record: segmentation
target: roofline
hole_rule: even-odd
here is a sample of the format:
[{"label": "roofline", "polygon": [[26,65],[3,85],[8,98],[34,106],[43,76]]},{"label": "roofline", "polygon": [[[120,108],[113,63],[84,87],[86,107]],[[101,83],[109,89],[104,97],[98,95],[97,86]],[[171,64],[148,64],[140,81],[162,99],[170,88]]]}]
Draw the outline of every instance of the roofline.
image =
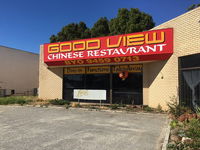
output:
[{"label": "roofline", "polygon": [[18,51],[32,54],[36,55],[40,55],[39,54],[32,52],[27,51],[14,48],[6,46],[0,45],[0,47],[8,48],[14,50]]},{"label": "roofline", "polygon": [[199,9],[200,11],[200,7],[198,7],[194,9],[186,12],[180,15],[178,15],[178,16],[167,21],[156,26],[149,30],[153,30],[158,27],[164,25],[162,24],[167,24],[165,23],[173,21],[177,19],[178,19],[178,18],[188,14],[191,13],[193,13],[193,11],[197,11]]}]

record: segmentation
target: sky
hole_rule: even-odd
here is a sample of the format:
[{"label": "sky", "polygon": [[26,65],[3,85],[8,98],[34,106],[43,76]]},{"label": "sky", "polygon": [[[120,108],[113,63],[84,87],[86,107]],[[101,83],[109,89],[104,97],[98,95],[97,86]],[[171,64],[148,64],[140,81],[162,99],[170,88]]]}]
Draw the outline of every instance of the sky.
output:
[{"label": "sky", "polygon": [[153,17],[154,22],[158,25],[163,23],[180,15],[188,11],[186,10],[190,5],[200,3],[200,0],[0,0],[0,45],[3,46],[19,49],[35,53],[39,53],[39,46],[45,43],[49,43],[49,39],[52,34],[56,34],[60,31],[62,27],[70,23],[74,22],[78,23],[78,22],[82,21],[86,23],[88,27],[92,27],[95,22],[101,17],[106,17],[109,19],[114,18],[117,14],[119,8],[138,8],[142,11],[149,14]]}]

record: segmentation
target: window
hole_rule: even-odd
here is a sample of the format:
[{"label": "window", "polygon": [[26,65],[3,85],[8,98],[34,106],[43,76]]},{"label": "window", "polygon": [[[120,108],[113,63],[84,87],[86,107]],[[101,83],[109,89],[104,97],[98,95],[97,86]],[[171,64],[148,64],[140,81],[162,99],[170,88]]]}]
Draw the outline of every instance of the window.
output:
[{"label": "window", "polygon": [[195,108],[199,106],[200,106],[200,54],[194,54],[196,55],[192,55],[181,57],[179,58],[180,68],[180,78],[179,82],[180,88],[180,103],[184,105],[188,106],[194,109]]}]

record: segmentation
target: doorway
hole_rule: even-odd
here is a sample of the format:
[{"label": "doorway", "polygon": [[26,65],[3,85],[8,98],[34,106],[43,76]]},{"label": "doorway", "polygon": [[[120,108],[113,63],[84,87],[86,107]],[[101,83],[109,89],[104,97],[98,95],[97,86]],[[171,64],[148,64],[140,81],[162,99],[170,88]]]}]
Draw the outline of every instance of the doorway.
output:
[{"label": "doorway", "polygon": [[113,87],[112,94],[112,102],[115,104],[129,104],[142,105],[143,103],[143,97],[142,99],[143,93],[143,80],[142,73],[129,73],[128,77],[124,80],[120,79],[118,74],[113,74],[112,87]]}]

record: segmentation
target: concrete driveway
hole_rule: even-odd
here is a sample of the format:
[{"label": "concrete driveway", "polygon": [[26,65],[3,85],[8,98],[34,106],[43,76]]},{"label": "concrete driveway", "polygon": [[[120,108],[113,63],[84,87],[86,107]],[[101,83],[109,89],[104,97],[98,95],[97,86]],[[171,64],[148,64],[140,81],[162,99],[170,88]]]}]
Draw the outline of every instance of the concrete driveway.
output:
[{"label": "concrete driveway", "polygon": [[14,106],[0,106],[0,150],[154,150],[159,149],[163,140],[165,128],[167,127],[167,119],[166,115],[156,114],[129,113],[89,111],[77,109],[67,110],[64,108],[42,108]]}]

